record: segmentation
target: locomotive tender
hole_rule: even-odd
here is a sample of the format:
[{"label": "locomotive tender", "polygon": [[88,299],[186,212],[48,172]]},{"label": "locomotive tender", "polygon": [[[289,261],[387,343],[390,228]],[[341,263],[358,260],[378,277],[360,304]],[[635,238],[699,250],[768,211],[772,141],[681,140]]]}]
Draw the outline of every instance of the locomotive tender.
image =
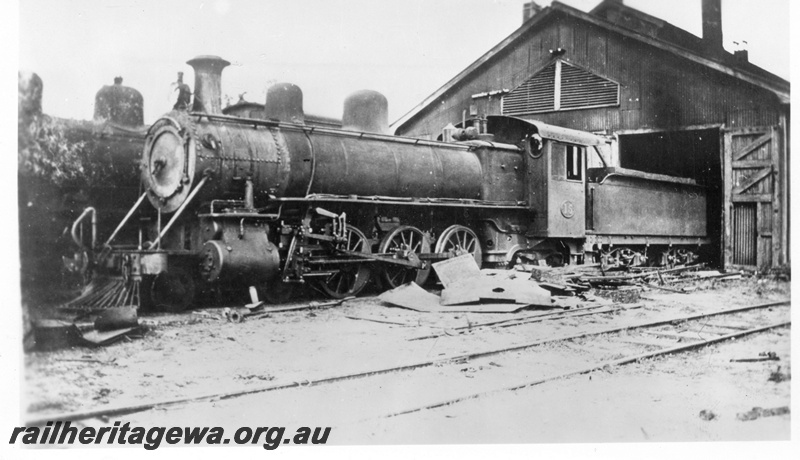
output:
[{"label": "locomotive tender", "polygon": [[[117,297],[178,310],[192,304],[194,292],[217,286],[259,286],[265,297],[277,299],[288,294],[296,283],[308,282],[334,299],[357,294],[376,275],[387,289],[412,281],[422,285],[430,275],[432,262],[470,252],[479,265],[510,266],[519,260],[556,265],[602,261],[607,264],[684,263],[692,260],[697,247],[706,243],[706,190],[691,180],[616,168],[605,155],[606,137],[508,117],[493,116],[473,121],[472,127],[445,128],[442,142],[385,135],[387,124],[386,99],[376,93],[362,90],[346,100],[342,130],[304,124],[301,92],[295,85],[279,84],[269,89],[263,119],[223,116],[220,109],[220,77],[227,62],[215,56],[201,56],[188,62],[196,69],[194,104],[190,111],[171,111],[153,124],[148,131],[141,163],[142,195],[95,257],[96,271],[120,272],[136,290]],[[139,217],[138,241],[118,245],[114,240],[123,227],[135,225],[134,215]]]}]

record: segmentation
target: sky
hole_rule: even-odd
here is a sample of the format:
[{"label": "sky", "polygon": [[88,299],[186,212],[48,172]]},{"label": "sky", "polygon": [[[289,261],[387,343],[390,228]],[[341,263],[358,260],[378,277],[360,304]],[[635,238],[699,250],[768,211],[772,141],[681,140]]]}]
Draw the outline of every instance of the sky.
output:
[{"label": "sky", "polygon": [[[138,89],[144,97],[145,122],[149,124],[171,107],[172,86],[178,71],[184,71],[188,84],[193,85],[193,70],[184,62],[200,54],[219,55],[232,63],[222,74],[223,107],[228,96],[234,103],[242,93],[247,101],[264,103],[267,87],[276,82],[292,82],[303,88],[305,112],[340,118],[344,97],[360,89],[374,89],[387,96],[391,124],[521,25],[523,0],[134,0],[22,0],[19,4],[19,70],[36,72],[44,81],[43,111],[64,118],[91,119],[96,92],[104,85],[111,85],[115,76],[123,76],[125,85]],[[732,40],[748,41],[750,61],[784,78],[789,78],[789,0],[722,0],[723,32],[727,49],[733,50]],[[671,23],[697,35],[701,35],[701,0],[625,0],[626,4]],[[587,12],[601,0],[563,0],[567,4]]]}]

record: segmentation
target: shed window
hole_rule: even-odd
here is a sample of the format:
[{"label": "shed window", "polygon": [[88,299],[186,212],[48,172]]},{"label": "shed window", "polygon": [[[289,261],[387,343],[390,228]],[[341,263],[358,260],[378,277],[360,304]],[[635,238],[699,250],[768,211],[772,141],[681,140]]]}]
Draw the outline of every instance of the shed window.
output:
[{"label": "shed window", "polygon": [[531,77],[504,97],[502,111],[504,115],[514,116],[545,112],[564,110],[581,109],[619,105],[619,84],[561,60],[557,60]]}]

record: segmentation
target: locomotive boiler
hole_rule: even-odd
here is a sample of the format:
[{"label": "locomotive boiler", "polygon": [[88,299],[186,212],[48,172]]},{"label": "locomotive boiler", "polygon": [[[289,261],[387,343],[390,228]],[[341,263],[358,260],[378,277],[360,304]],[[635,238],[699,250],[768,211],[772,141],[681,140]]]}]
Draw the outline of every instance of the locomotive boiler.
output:
[{"label": "locomotive boiler", "polygon": [[[479,265],[508,266],[521,259],[554,265],[600,260],[618,264],[690,262],[695,246],[705,244],[705,190],[690,180],[617,169],[604,152],[609,140],[601,136],[508,117],[491,117],[472,121],[472,126],[445,127],[442,142],[387,135],[387,107],[385,97],[370,91],[357,92],[346,100],[342,130],[305,124],[301,90],[292,84],[279,84],[269,89],[262,119],[227,116],[220,111],[220,79],[227,62],[215,56],[201,56],[188,62],[195,70],[195,92],[192,110],[169,112],[149,128],[141,161],[142,195],[95,256],[97,272],[121,273],[126,291],[114,294],[120,303],[153,303],[176,311],[191,305],[196,292],[257,285],[265,297],[276,300],[286,297],[297,283],[308,283],[334,299],[358,294],[373,276],[387,289],[412,281],[422,285],[431,273],[430,263],[469,252]],[[138,241],[116,242],[120,230],[130,226],[138,226]],[[102,287],[90,289],[72,305],[97,303]]]}]

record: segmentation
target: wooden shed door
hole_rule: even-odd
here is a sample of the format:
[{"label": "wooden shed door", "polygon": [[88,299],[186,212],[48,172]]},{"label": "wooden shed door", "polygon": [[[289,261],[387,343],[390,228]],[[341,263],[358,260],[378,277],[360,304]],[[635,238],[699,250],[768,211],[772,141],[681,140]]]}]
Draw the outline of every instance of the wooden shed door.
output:
[{"label": "wooden shed door", "polygon": [[778,127],[744,128],[723,130],[724,144],[724,225],[723,258],[725,267],[757,268],[763,270],[769,269],[778,258],[781,248],[780,195],[779,170],[780,144]]}]

